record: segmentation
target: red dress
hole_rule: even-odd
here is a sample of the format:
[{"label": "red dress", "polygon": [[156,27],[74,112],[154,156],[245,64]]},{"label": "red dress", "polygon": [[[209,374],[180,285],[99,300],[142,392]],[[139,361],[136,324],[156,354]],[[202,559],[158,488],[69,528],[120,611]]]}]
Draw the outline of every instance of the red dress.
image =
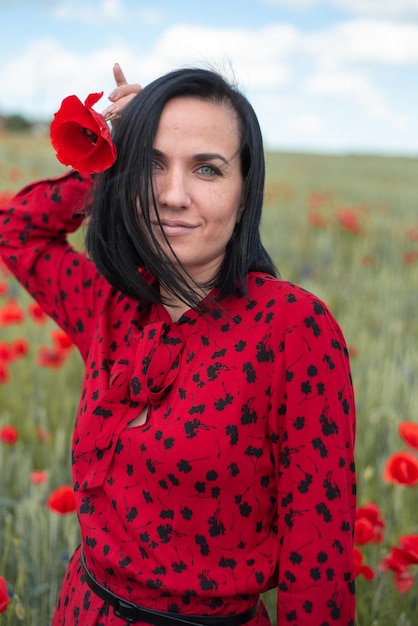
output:
[{"label": "red dress", "polygon": [[[73,172],[56,179],[37,183],[24,189],[0,214],[0,249],[6,263],[47,312],[69,335],[85,360],[85,373],[73,441],[73,479],[86,562],[98,582],[129,601],[149,608],[191,614],[226,615],[243,611],[254,604],[259,594],[278,585],[278,624],[297,626],[353,625],[354,621],[354,578],[352,541],[355,511],[354,434],[354,404],[347,349],[339,327],[321,300],[295,285],[255,272],[248,277],[248,297],[237,292],[206,315],[190,309],[174,324],[163,306],[146,307],[113,289],[97,272],[92,262],[69,246],[65,235],[81,225],[81,207],[91,182]],[[78,549],[67,570],[52,626],[121,626],[125,623],[82,580]],[[128,427],[146,406],[149,414],[143,426]],[[250,626],[270,624],[263,607]]]}]

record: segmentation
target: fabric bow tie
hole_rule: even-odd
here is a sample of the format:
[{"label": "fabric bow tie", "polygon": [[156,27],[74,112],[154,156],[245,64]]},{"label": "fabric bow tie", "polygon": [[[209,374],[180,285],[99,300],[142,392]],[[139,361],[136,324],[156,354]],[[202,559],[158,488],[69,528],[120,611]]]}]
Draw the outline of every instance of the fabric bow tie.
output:
[{"label": "fabric bow tie", "polygon": [[185,344],[184,336],[178,328],[173,328],[165,322],[157,322],[146,326],[137,336],[134,345],[117,359],[111,369],[108,388],[90,408],[88,415],[79,414],[76,432],[78,437],[74,441],[75,456],[77,460],[77,472],[82,480],[76,481],[86,489],[99,486],[105,479],[112,460],[119,435],[125,429],[128,422],[136,417],[149,405],[156,406],[171,388],[178,374],[181,354]]}]

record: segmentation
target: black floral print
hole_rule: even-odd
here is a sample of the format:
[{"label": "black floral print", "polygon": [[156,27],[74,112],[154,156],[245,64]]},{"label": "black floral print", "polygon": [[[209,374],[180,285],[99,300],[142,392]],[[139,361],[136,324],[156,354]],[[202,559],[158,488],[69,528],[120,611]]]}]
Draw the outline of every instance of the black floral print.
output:
[{"label": "black floral print", "polygon": [[[0,247],[4,260],[41,306],[70,335],[85,361],[85,374],[73,439],[73,478],[86,561],[99,583],[132,602],[151,608],[190,614],[228,615],[252,606],[260,593],[278,586],[278,624],[298,626],[354,625],[354,584],[352,540],[355,510],[354,433],[354,404],[347,349],[340,328],[322,301],[298,286],[256,272],[248,276],[248,296],[238,292],[214,306],[214,291],[206,298],[211,313],[190,310],[174,323],[162,305],[145,306],[116,291],[99,275],[91,261],[68,244],[65,236],[82,224],[81,207],[90,187],[90,180],[72,172],[57,179],[39,182],[24,189],[0,214]],[[82,576],[78,549],[68,567],[52,626],[121,626],[124,622],[88,588]],[[264,606],[250,626],[270,624]],[[146,409],[147,417],[142,426],[129,426]]]}]

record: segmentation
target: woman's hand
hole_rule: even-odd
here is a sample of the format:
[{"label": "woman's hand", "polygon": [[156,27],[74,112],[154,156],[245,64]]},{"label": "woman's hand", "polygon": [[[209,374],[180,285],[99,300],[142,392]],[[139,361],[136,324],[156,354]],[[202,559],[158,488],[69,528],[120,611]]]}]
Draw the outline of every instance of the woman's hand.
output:
[{"label": "woman's hand", "polygon": [[129,102],[141,91],[142,87],[138,84],[128,84],[123,72],[119,64],[115,63],[113,67],[113,72],[116,84],[116,88],[112,91],[108,97],[112,104],[107,107],[102,113],[106,120],[112,119],[112,120],[118,117]]}]

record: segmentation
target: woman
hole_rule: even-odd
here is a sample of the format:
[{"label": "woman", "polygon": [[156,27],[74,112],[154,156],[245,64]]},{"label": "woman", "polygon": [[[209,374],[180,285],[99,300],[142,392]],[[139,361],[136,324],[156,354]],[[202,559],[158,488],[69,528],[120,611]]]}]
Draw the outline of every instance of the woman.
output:
[{"label": "woman", "polygon": [[[354,404],[347,351],[341,330],[323,303],[299,287],[276,278],[273,265],[260,241],[259,228],[264,182],[263,146],[258,122],[250,103],[218,74],[202,69],[181,69],[153,81],[124,106],[138,88],[127,84],[116,68],[118,86],[113,111],[124,108],[113,135],[118,154],[117,162],[94,181],[73,171],[57,179],[38,182],[24,189],[0,215],[0,248],[7,264],[49,315],[66,331],[80,350],[86,366],[73,442],[73,475],[82,540],[68,567],[52,626],[147,624],[269,625],[270,621],[258,595],[278,586],[277,623],[308,626],[354,624],[354,580],[352,546],[355,508],[354,439]],[[90,217],[87,236],[88,258],[70,247],[65,236],[82,225],[87,205]]]}]

